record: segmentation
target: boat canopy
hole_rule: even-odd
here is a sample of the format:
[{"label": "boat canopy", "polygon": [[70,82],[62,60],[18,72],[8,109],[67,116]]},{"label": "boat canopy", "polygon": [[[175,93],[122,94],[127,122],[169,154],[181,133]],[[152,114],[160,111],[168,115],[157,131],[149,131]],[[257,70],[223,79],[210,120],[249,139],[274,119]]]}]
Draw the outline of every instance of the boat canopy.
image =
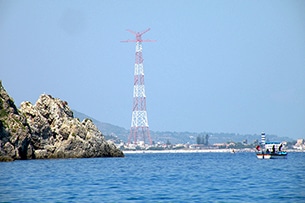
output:
[{"label": "boat canopy", "polygon": [[275,141],[270,141],[272,142],[267,142],[264,144],[269,145],[271,144],[276,145],[281,144],[281,142]]}]

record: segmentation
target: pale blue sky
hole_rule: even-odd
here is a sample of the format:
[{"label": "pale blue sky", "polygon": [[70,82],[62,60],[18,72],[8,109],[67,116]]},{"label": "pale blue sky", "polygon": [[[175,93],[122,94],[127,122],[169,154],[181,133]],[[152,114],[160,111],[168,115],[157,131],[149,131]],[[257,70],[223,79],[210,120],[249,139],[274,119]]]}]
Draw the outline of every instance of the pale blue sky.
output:
[{"label": "pale blue sky", "polygon": [[71,108],[103,121],[130,129],[131,120],[135,43],[120,43],[120,41],[134,38],[126,29],[141,31],[151,28],[142,38],[147,39],[154,39],[158,42],[143,44],[143,50],[148,118],[151,131],[162,131],[221,132],[247,134],[258,134],[262,132],[295,138],[305,137],[305,0],[251,1],[204,1],[159,0],[151,1],[71,1],[32,1],[0,1],[0,76],[6,89],[18,105],[25,100],[35,103],[41,93],[46,93],[67,101]]}]

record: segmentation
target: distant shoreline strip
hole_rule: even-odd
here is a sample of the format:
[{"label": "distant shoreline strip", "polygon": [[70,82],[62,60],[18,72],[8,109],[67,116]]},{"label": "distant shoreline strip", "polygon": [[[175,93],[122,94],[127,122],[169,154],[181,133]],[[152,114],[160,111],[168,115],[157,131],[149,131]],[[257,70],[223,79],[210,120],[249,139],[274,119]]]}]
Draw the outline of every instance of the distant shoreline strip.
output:
[{"label": "distant shoreline strip", "polygon": [[[252,153],[256,151],[253,149],[246,149],[248,150],[242,149],[206,149],[202,149],[200,150],[123,150],[123,153],[126,154],[140,154],[145,153],[149,154],[158,153],[233,153],[231,154],[242,152],[250,152]],[[288,152],[305,152],[305,150],[285,150]]]}]

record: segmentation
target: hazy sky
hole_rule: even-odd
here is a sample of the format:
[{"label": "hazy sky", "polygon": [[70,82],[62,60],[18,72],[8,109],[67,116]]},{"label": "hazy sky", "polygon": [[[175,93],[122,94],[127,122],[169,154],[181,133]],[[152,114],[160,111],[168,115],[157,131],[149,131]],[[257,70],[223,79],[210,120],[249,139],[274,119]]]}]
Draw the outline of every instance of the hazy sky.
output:
[{"label": "hazy sky", "polygon": [[204,0],[193,1],[179,0],[129,1],[125,0],[69,1],[56,0],[48,1],[8,1],[0,0],[0,78],[9,94],[14,98],[17,106],[25,100],[35,103],[41,93],[45,93],[67,101],[71,108],[86,114],[99,120],[130,129],[131,120],[134,64],[135,58],[135,43],[121,43],[120,40],[133,39],[133,35],[125,29],[140,31],[151,28],[149,32],[143,35],[143,39],[153,39],[158,41],[153,43],[143,43],[143,50],[148,118],[151,131],[162,131],[221,132],[247,134],[258,134],[262,132],[295,138],[305,138],[305,0],[250,1]]}]

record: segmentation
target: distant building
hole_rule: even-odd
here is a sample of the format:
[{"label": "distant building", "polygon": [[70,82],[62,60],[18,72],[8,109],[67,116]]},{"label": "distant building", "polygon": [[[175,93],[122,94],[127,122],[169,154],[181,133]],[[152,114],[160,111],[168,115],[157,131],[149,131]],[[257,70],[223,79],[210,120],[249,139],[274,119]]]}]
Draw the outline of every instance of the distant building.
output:
[{"label": "distant building", "polygon": [[228,145],[225,143],[214,143],[213,146],[216,147],[226,147]]},{"label": "distant building", "polygon": [[294,144],[293,148],[299,150],[304,150],[305,148],[305,143],[304,139],[297,139],[297,141],[295,145]]},{"label": "distant building", "polygon": [[303,145],[304,143],[304,139],[297,139],[297,141],[296,145]]}]

